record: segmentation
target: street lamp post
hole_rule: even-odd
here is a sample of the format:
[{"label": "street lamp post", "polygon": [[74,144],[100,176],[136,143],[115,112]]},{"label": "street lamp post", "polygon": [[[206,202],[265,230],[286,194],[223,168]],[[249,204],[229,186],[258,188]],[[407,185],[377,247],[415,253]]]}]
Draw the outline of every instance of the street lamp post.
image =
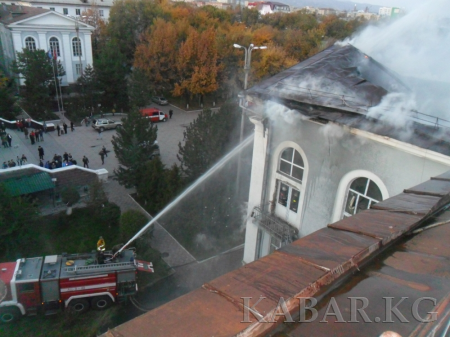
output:
[{"label": "street lamp post", "polygon": [[[254,44],[250,44],[248,48],[245,47],[238,44],[233,44],[234,48],[244,49],[245,53],[244,68],[244,94],[247,89],[248,81],[248,75],[250,71],[251,65],[251,56],[252,50],[259,49],[267,49],[267,46],[254,46]],[[236,195],[238,195],[239,189],[240,180],[241,160],[241,152],[239,152],[238,157],[238,162],[236,182]],[[244,125],[245,117],[245,111],[243,105],[242,108],[241,121],[240,134],[240,138],[239,143],[241,144],[243,140]],[[241,106],[243,100],[240,96],[240,104]]]}]

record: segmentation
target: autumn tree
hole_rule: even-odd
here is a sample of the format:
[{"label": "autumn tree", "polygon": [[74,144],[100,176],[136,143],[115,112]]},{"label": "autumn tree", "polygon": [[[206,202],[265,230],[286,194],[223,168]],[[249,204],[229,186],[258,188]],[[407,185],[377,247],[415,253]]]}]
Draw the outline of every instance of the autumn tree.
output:
[{"label": "autumn tree", "polygon": [[137,46],[135,55],[134,66],[144,73],[153,87],[158,91],[162,91],[165,89],[172,89],[176,80],[176,57],[180,32],[185,25],[187,31],[187,21],[181,20],[176,24],[160,19],[156,19],[154,25],[143,35],[141,43]]},{"label": "autumn tree", "polygon": [[105,41],[106,30],[107,24],[103,18],[100,14],[97,4],[94,0],[93,4],[87,10],[83,11],[80,20],[81,21],[94,27],[94,29],[92,32],[92,50],[94,58],[97,56],[99,51],[103,45]]},{"label": "autumn tree", "polygon": [[126,57],[128,64],[131,65],[137,44],[140,42],[141,35],[151,26],[154,20],[159,17],[167,18],[171,15],[166,13],[157,1],[133,0],[120,0],[114,2],[114,6],[111,8],[108,25],[108,38],[117,41],[117,50]]},{"label": "autumn tree", "polygon": [[217,62],[218,60],[218,53],[215,41],[215,33],[212,28],[200,33],[191,28],[185,41],[181,44],[177,58],[176,69],[177,67],[179,81],[175,85],[173,92],[174,96],[179,96],[193,94],[202,96],[208,93],[216,91],[218,87],[217,77],[220,67]]},{"label": "autumn tree", "polygon": [[264,76],[271,76],[275,75],[283,70],[293,66],[299,62],[297,60],[289,56],[287,52],[280,46],[270,44],[267,49],[263,51],[259,57],[259,61],[255,62],[254,73],[254,80],[257,81]]}]

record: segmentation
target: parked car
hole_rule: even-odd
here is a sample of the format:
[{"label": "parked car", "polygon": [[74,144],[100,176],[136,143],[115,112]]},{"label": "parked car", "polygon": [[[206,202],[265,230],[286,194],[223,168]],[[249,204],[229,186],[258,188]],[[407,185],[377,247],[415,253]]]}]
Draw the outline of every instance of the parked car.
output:
[{"label": "parked car", "polygon": [[155,141],[152,145],[149,141],[145,141],[141,143],[140,146],[145,147],[152,147],[153,149],[152,153],[149,158],[151,160],[157,156],[160,156],[160,149],[157,141]]},{"label": "parked car", "polygon": [[144,108],[140,110],[142,116],[149,118],[150,118],[151,122],[153,123],[162,121],[164,122],[168,120],[168,115],[163,112],[155,108]]},{"label": "parked car", "polygon": [[165,97],[159,96],[153,96],[151,100],[156,103],[160,105],[167,105],[168,103],[167,99],[163,98]]},{"label": "parked car", "polygon": [[122,122],[120,121],[116,121],[109,119],[99,119],[94,123],[93,122],[92,127],[96,130],[100,130],[103,132],[104,130],[115,129],[122,126]]}]

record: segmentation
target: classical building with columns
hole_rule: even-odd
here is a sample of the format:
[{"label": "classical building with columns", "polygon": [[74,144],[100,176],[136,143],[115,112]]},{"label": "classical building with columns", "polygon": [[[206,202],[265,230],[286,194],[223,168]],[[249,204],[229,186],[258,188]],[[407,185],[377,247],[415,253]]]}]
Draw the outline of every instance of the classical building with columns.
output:
[{"label": "classical building with columns", "polygon": [[0,65],[7,74],[11,75],[11,65],[16,56],[16,52],[20,52],[25,48],[36,50],[41,49],[47,52],[51,50],[52,55],[56,55],[58,59],[64,67],[66,74],[61,80],[62,85],[68,85],[75,82],[87,65],[93,65],[91,35],[94,28],[86,23],[80,22],[75,19],[50,10],[24,6],[14,6],[0,5],[0,41],[1,45],[0,56]]}]

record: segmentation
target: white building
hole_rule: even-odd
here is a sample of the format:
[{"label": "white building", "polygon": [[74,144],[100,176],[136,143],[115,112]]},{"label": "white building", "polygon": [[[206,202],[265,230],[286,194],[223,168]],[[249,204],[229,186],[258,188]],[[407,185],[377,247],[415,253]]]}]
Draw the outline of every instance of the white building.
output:
[{"label": "white building", "polygon": [[8,0],[7,3],[8,4],[20,6],[30,6],[38,8],[48,9],[59,13],[65,15],[77,17],[81,16],[83,12],[87,11],[88,9],[92,9],[98,11],[99,17],[105,20],[108,20],[110,12],[110,10],[113,5],[114,0],[100,0],[96,1],[88,0],[29,0],[25,1],[15,0]]},{"label": "white building", "polygon": [[[67,85],[75,82],[87,65],[93,65],[91,35],[94,27],[66,16],[57,12],[38,8],[22,6],[10,6],[2,5],[0,8],[0,22],[1,56],[0,60],[2,66],[6,72],[10,71],[11,63],[15,58],[17,52],[22,52],[24,48],[35,50],[41,49],[47,52],[50,51],[55,54],[65,69],[66,74],[62,79],[62,85]],[[75,28],[78,27],[78,34]]]},{"label": "white building", "polygon": [[296,237],[302,237],[345,217],[349,217],[391,196],[402,193],[403,189],[419,184],[450,169],[450,148],[448,143],[441,140],[450,138],[442,127],[438,131],[435,125],[426,125],[418,123],[414,116],[406,116],[399,130],[376,116],[367,117],[369,108],[377,106],[388,93],[407,90],[403,84],[385,68],[352,46],[334,46],[260,83],[247,91],[245,106],[255,129],[251,179],[249,197],[244,256],[245,263],[255,260],[290,242]]},{"label": "white building", "polygon": [[378,14],[381,16],[391,16],[393,7],[380,7],[379,10]]},{"label": "white building", "polygon": [[280,12],[285,13],[290,13],[290,6],[285,4],[277,2],[267,1],[265,2],[249,2],[248,4],[248,8],[255,8],[258,10],[261,15],[271,14]]}]

